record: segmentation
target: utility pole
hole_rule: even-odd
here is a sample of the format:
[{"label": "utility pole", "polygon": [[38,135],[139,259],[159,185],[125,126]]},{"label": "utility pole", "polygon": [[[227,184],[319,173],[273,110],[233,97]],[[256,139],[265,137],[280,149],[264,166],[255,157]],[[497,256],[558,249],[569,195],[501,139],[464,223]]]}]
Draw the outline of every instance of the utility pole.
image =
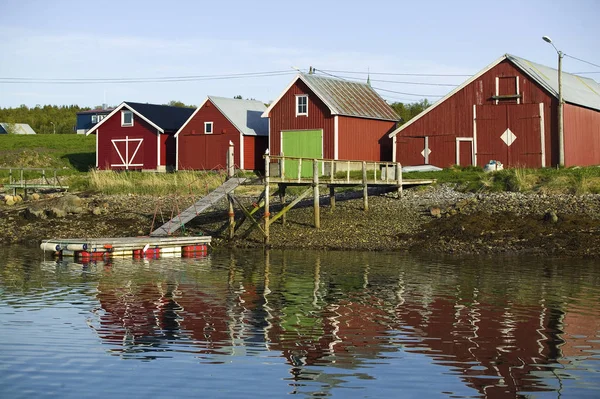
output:
[{"label": "utility pole", "polygon": [[542,39],[553,46],[558,55],[558,102],[557,117],[558,121],[559,161],[559,166],[563,167],[565,165],[564,158],[564,140],[563,107],[562,84],[562,58],[564,57],[564,53],[556,48],[551,39],[547,36],[543,36]]}]

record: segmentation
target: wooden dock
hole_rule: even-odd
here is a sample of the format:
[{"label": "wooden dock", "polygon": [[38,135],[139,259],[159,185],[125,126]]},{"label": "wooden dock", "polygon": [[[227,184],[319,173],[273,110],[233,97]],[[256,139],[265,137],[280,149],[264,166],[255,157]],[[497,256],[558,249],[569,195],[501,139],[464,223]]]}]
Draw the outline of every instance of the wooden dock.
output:
[{"label": "wooden dock", "polygon": [[155,237],[146,236],[142,237],[102,238],[85,238],[51,239],[45,240],[41,243],[40,248],[57,256],[70,256],[82,259],[108,258],[121,256],[134,257],[140,257],[185,256],[206,255],[211,240],[211,236],[183,237]]},{"label": "wooden dock", "polygon": [[29,193],[41,190],[62,190],[66,191],[69,187],[61,182],[56,169],[34,168],[0,168],[0,171],[8,171],[8,176],[9,180],[8,184],[4,184],[4,187],[13,190],[13,195],[17,195],[18,190],[22,190],[24,198],[26,199]]}]

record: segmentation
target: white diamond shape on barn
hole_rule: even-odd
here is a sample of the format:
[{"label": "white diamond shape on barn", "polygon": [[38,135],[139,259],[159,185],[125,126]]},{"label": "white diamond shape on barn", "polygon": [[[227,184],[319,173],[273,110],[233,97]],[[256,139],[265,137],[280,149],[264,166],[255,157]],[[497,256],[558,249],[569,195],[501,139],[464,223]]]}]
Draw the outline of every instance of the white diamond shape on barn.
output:
[{"label": "white diamond shape on barn", "polygon": [[[432,153],[431,149],[427,148],[427,156]],[[421,153],[421,154],[424,158],[426,156],[425,153],[425,148]]]},{"label": "white diamond shape on barn", "polygon": [[505,132],[502,134],[500,138],[504,141],[507,146],[511,146],[511,145],[516,139],[517,137],[508,127]]}]

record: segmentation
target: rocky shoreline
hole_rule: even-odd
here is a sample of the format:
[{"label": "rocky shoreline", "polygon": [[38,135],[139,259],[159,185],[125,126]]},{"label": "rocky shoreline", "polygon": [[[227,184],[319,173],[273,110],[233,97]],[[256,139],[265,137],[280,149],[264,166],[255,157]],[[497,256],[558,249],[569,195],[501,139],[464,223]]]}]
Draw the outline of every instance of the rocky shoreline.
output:
[{"label": "rocky shoreline", "polygon": [[[530,253],[544,255],[578,257],[600,257],[600,195],[551,195],[504,192],[475,194],[456,191],[449,184],[406,190],[400,200],[395,194],[377,193],[369,197],[369,212],[362,211],[362,199],[357,191],[338,194],[335,212],[330,210],[327,197],[321,197],[321,229],[314,229],[312,203],[306,200],[288,213],[285,225],[279,220],[271,225],[271,248],[387,251],[399,251],[464,254]],[[179,210],[185,209],[197,199],[191,196],[161,197],[130,195],[103,195],[87,193],[61,195],[54,194],[9,205],[2,201],[0,207],[0,245],[17,244],[36,245],[47,238],[110,237],[147,235],[153,226],[157,227]],[[213,236],[213,247],[263,247],[262,238],[258,229],[251,229],[249,221],[242,224],[233,241],[227,240],[227,207],[224,201],[217,208],[200,216],[185,227],[184,234],[194,235],[205,234]],[[254,195],[242,199],[251,207]],[[279,205],[275,199],[271,213],[276,212]]]}]

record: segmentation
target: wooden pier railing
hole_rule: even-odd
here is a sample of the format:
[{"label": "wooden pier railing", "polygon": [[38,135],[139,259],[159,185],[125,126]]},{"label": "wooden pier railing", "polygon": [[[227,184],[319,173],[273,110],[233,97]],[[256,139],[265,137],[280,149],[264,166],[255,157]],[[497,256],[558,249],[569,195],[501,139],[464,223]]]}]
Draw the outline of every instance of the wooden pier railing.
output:
[{"label": "wooden pier railing", "polygon": [[27,197],[28,193],[40,190],[48,189],[63,190],[67,190],[69,187],[61,182],[57,169],[41,168],[28,168],[11,167],[7,168],[0,168],[0,171],[8,171],[8,183],[3,185],[4,187],[13,190],[13,195],[16,195],[18,190],[23,190],[24,197]]}]

